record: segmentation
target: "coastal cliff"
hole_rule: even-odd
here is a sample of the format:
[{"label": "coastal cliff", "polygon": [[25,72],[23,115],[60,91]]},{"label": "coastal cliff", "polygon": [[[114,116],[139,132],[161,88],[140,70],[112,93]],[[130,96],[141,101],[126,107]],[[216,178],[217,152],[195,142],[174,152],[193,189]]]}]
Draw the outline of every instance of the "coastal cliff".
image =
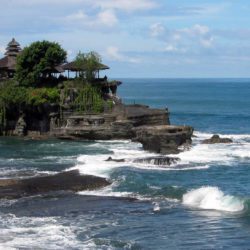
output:
[{"label": "coastal cliff", "polygon": [[130,139],[136,142],[140,142],[145,150],[165,154],[179,153],[178,147],[183,145],[190,144],[193,131],[193,128],[188,126],[176,126],[170,125],[169,114],[168,110],[152,109],[144,105],[126,105],[120,104],[110,113],[105,113],[97,115],[87,115],[69,116],[66,121],[66,125],[57,127],[51,129],[50,135],[61,139],[76,140],[83,139],[94,140]]},{"label": "coastal cliff", "polygon": [[43,137],[48,137],[71,140],[102,140],[129,139],[141,143],[144,149],[150,151],[163,154],[170,154],[179,152],[178,148],[183,145],[190,144],[193,131],[193,128],[186,126],[178,126],[170,125],[169,111],[165,109],[154,109],[147,106],[138,104],[128,105],[123,104],[114,97],[109,101],[112,101],[112,108],[106,108],[101,112],[82,112],[69,108],[71,107],[68,103],[74,103],[75,97],[71,100],[70,94],[66,99],[67,103],[60,104],[47,103],[41,104],[37,106],[27,105],[23,107],[21,112],[16,110],[15,107],[10,107],[5,114],[6,117],[5,128],[1,133],[8,136],[26,136],[36,139]]},{"label": "coastal cliff", "polygon": [[[0,135],[11,136],[26,136],[33,138],[49,137],[72,140],[98,140],[129,139],[141,143],[145,150],[163,154],[179,153],[179,147],[191,143],[193,128],[186,126],[176,126],[170,125],[169,112],[165,109],[154,109],[144,105],[125,105],[117,95],[117,89],[122,83],[116,80],[109,80],[107,76],[100,78],[99,71],[110,69],[107,65],[102,64],[101,58],[97,52],[79,53],[73,62],[66,63],[67,52],[57,43],[46,41],[37,41],[22,50],[14,38],[9,44],[6,50],[7,58],[13,58],[12,69],[3,64],[4,73],[0,78]],[[74,74],[76,78],[70,78],[69,71]],[[64,74],[67,70],[69,75]]]}]

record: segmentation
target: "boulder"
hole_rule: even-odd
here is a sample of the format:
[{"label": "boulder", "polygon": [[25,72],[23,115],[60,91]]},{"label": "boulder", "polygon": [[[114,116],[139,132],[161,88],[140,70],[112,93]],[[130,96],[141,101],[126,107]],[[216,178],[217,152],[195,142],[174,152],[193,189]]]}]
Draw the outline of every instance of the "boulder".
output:
[{"label": "boulder", "polygon": [[188,126],[177,126],[163,125],[161,126],[145,126],[139,127],[135,129],[136,137],[133,141],[142,143],[144,149],[153,152],[163,154],[176,154],[180,152],[179,147],[184,145],[191,144],[192,140],[191,138],[193,133],[193,128]]},{"label": "boulder", "polygon": [[91,190],[101,188],[111,184],[105,179],[100,177],[85,175],[81,175],[77,169],[72,171],[64,172],[58,174],[38,177],[29,178],[25,179],[14,179],[0,180],[0,198],[9,198],[7,199],[17,198],[45,193],[53,191],[74,191],[74,192],[86,190]]},{"label": "boulder", "polygon": [[218,135],[214,135],[209,139],[204,140],[203,139],[202,144],[210,144],[225,143],[232,143],[233,141],[229,138],[222,138]]}]

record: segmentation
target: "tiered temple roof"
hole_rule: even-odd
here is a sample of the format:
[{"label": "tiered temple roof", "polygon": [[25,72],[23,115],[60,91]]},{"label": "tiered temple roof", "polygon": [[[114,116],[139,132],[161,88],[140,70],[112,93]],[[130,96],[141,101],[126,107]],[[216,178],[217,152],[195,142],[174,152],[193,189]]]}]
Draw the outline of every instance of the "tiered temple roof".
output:
[{"label": "tiered temple roof", "polygon": [[21,51],[20,44],[13,38],[8,44],[8,46],[7,46],[5,55],[8,56],[10,56],[17,57],[17,56],[20,52]]},{"label": "tiered temple roof", "polygon": [[13,38],[8,44],[7,49],[6,47],[5,58],[4,56],[1,60],[0,58],[0,78],[9,78],[13,77],[15,70],[16,65],[16,61],[17,55],[21,52],[21,48],[19,43]]}]

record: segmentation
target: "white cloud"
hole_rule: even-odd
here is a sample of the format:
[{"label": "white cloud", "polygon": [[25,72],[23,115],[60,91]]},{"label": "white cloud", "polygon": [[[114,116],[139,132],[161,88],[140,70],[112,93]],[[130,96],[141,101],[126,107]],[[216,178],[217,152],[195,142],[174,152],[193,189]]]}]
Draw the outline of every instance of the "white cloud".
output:
[{"label": "white cloud", "polygon": [[107,10],[103,11],[99,13],[98,13],[97,17],[97,21],[96,22],[102,25],[108,26],[111,27],[117,24],[118,22],[118,20],[114,12],[115,11],[110,10]]},{"label": "white cloud", "polygon": [[104,9],[116,9],[126,11],[135,11],[152,9],[156,7],[157,7],[157,5],[154,1],[150,0],[98,0],[100,1],[95,1],[94,4],[96,7],[100,7]]},{"label": "white cloud", "polygon": [[171,44],[167,44],[164,50],[164,51],[169,52],[173,52],[178,51],[177,47]]},{"label": "white cloud", "polygon": [[66,19],[72,21],[83,20],[87,20],[88,18],[88,16],[81,10],[78,11],[78,12],[71,14],[67,16],[66,15]]},{"label": "white cloud", "polygon": [[202,38],[200,41],[201,45],[206,48],[209,48],[213,46],[214,38],[213,37],[209,37],[207,38]]},{"label": "white cloud", "polygon": [[99,28],[107,27],[111,27],[115,26],[118,22],[118,20],[115,14],[112,10],[105,10],[98,13],[97,14],[96,16],[91,16],[86,14],[81,10],[80,10],[75,13],[69,15],[65,17],[65,19],[70,25],[74,24],[74,27],[81,27],[85,26],[90,27],[101,27]]},{"label": "white cloud", "polygon": [[[93,0],[59,0],[17,0],[19,1],[13,0],[9,0],[8,2],[2,3],[3,5],[14,6],[18,5],[21,6],[35,6],[39,5],[50,6],[67,5],[71,6],[71,7],[76,5],[81,6],[85,6],[104,9],[114,9],[126,11],[131,11],[146,10],[154,8],[158,6],[154,0]],[[3,0],[0,0],[0,4],[1,2]]]},{"label": "white cloud", "polygon": [[165,41],[167,44],[163,50],[166,52],[179,52],[184,53],[190,50],[200,48],[209,48],[213,47],[215,39],[213,34],[209,27],[203,25],[197,24],[193,26],[187,28],[170,30],[160,23],[155,23],[150,26],[150,35],[161,40]]},{"label": "white cloud", "polygon": [[165,32],[165,27],[160,23],[154,23],[156,24],[152,24],[150,27],[150,33],[152,37],[157,37],[163,35]]},{"label": "white cloud", "polygon": [[197,33],[203,35],[204,35],[210,32],[210,31],[209,27],[200,25],[199,24],[195,24],[197,25],[194,25],[192,29]]},{"label": "white cloud", "polygon": [[127,56],[126,55],[121,53],[118,48],[114,46],[111,46],[107,48],[105,53],[107,58],[114,61],[125,62],[135,63],[139,63],[141,61],[139,60],[141,59]]},{"label": "white cloud", "polygon": [[188,35],[192,36],[201,35],[205,35],[209,33],[210,31],[209,27],[200,25],[198,24],[195,25],[190,28],[181,29],[179,32],[188,34]]}]

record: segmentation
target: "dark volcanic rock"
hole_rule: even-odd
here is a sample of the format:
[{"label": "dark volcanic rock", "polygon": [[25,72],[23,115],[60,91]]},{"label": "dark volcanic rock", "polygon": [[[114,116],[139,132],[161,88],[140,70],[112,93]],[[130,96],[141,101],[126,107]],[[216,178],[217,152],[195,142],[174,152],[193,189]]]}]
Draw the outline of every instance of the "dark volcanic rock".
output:
[{"label": "dark volcanic rock", "polygon": [[91,190],[104,187],[111,184],[110,182],[103,178],[94,176],[80,175],[78,170],[74,170],[72,171],[64,172],[54,175],[50,176],[36,177],[25,179],[20,179],[0,180],[0,198],[16,198],[44,193],[52,191],[58,191],[62,190],[67,191],[76,191]]},{"label": "dark volcanic rock", "polygon": [[157,157],[151,157],[143,158],[139,158],[133,161],[136,163],[146,163],[154,165],[163,166],[169,166],[178,162],[181,159],[174,157],[159,156]]},{"label": "dark volcanic rock", "polygon": [[109,157],[106,161],[120,162],[125,162],[125,159],[114,159],[111,157]]},{"label": "dark volcanic rock", "polygon": [[150,151],[163,154],[175,154],[179,153],[178,147],[184,145],[189,145],[192,141],[193,128],[188,126],[172,126],[164,125],[162,126],[147,126],[139,127],[135,129],[136,135],[135,141],[142,143],[144,149]]},{"label": "dark volcanic rock", "polygon": [[188,126],[173,126],[169,125],[169,110],[151,109],[147,106],[141,105],[122,105],[122,104],[115,107],[113,111],[109,114],[91,115],[68,116],[66,126],[55,128],[51,131],[51,135],[61,139],[81,140],[103,140],[126,139],[130,139],[136,142],[142,143],[144,149],[154,152],[164,154],[172,154],[180,152],[177,147],[190,144],[193,132],[193,128]]},{"label": "dark volcanic rock", "polygon": [[232,143],[233,141],[229,138],[222,138],[218,135],[214,135],[209,139],[204,140],[203,139],[202,144],[209,144],[224,143]]}]

